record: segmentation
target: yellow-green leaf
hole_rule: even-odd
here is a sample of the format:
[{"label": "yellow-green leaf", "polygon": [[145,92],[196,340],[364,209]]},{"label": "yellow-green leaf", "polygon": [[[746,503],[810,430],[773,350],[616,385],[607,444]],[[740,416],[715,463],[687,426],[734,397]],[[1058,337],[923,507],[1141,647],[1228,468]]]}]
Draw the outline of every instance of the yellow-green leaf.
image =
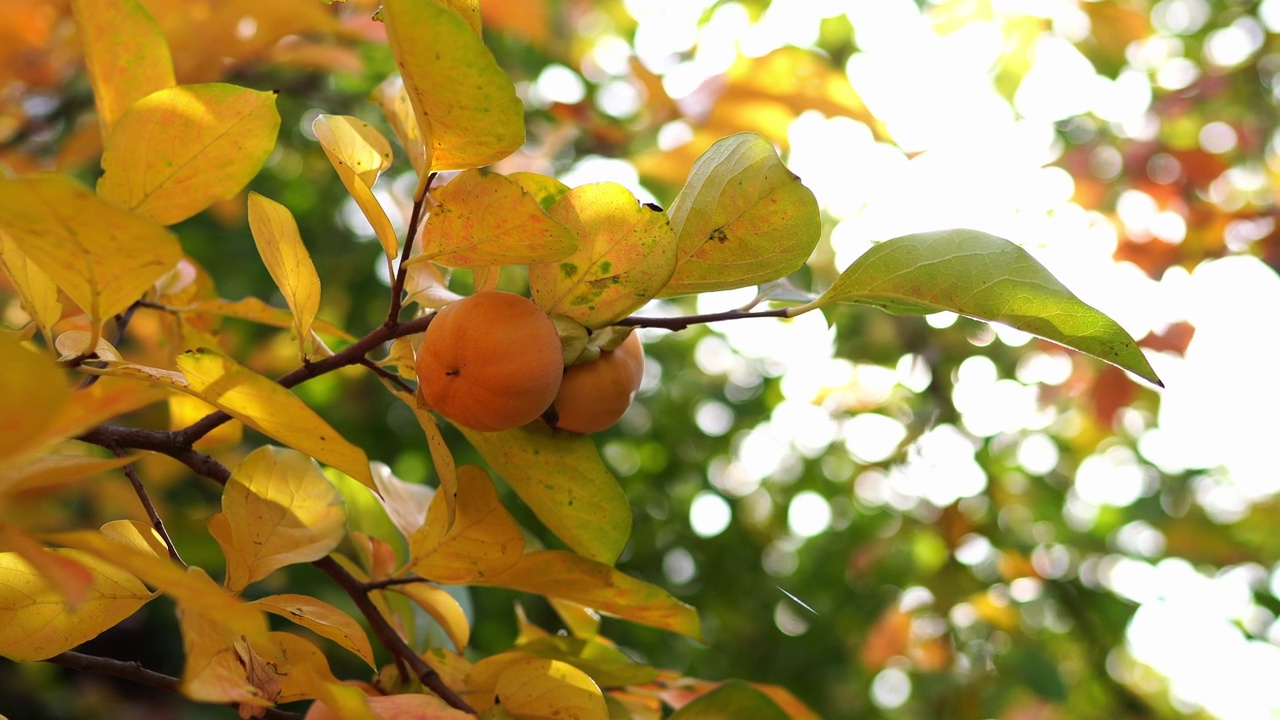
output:
[{"label": "yellow-green leaf", "polygon": [[458,468],[458,481],[453,522],[449,522],[447,506],[441,493],[433,500],[424,525],[413,534],[410,544],[411,570],[423,577],[443,584],[460,584],[473,582],[500,573],[514,565],[520,558],[524,549],[524,538],[520,527],[501,502],[487,473],[477,466],[467,465]]},{"label": "yellow-green leaf", "polygon": [[761,720],[789,720],[789,716],[765,693],[742,681],[730,681],[683,707],[679,711],[672,715],[670,720],[735,720],[748,717]]},{"label": "yellow-green leaf", "polygon": [[311,326],[319,310],[320,296],[320,280],[310,256],[302,240],[294,217],[286,207],[262,195],[250,192],[248,202],[248,217],[250,228],[259,252],[270,274],[292,311],[295,332],[298,338],[301,359],[309,358],[308,348],[311,344]]},{"label": "yellow-green leaf", "polygon": [[517,720],[550,720],[569,717],[574,720],[609,720],[609,714],[602,691],[587,674],[565,662],[538,657],[529,657],[516,660],[505,667],[498,679],[495,688],[497,704]]},{"label": "yellow-green leaf", "polygon": [[291,594],[278,594],[256,599],[251,604],[289,620],[335,642],[358,656],[371,667],[375,667],[372,648],[367,636],[358,622],[348,614],[329,604],[307,595]]},{"label": "yellow-green leaf", "polygon": [[24,456],[37,452],[43,444],[42,440],[53,426],[58,416],[68,404],[71,394],[63,373],[50,358],[28,350],[7,334],[0,334],[0,377],[0,461],[6,465]]},{"label": "yellow-green leaf", "polygon": [[821,218],[814,194],[782,163],[770,141],[757,133],[740,133],[718,141],[696,161],[685,184],[667,212],[679,243],[676,271],[661,294],[666,296],[722,290],[764,283],[792,273],[806,262],[821,236]]},{"label": "yellow-green leaf", "polygon": [[702,638],[699,618],[695,609],[678,600],[661,588],[626,575],[608,565],[565,551],[545,550],[526,554],[514,567],[479,584],[501,587],[569,600],[591,608],[603,614],[681,634],[698,640]]},{"label": "yellow-green leaf", "polygon": [[0,183],[0,230],[6,231],[17,247],[97,323],[121,312],[148,291],[158,279],[174,267],[183,254],[175,235],[150,221],[109,205],[69,178],[56,175],[35,175]]},{"label": "yellow-green leaf", "polygon": [[380,133],[366,122],[352,116],[320,115],[312,122],[312,130],[342,182],[373,228],[390,262],[398,255],[398,239],[389,218],[371,189],[379,174],[391,165],[392,157],[390,144]]},{"label": "yellow-green leaf", "polygon": [[451,594],[443,589],[424,582],[392,585],[388,589],[406,596],[430,615],[441,627],[460,653],[466,647],[469,641],[470,627],[465,614],[458,602]]},{"label": "yellow-green leaf", "polygon": [[371,98],[380,108],[409,159],[411,166],[420,177],[428,172],[428,157],[416,116],[402,78],[398,75],[393,75],[381,83],[374,91]]},{"label": "yellow-green leaf", "polygon": [[557,179],[538,173],[521,171],[506,175],[510,180],[514,181],[536,198],[539,204],[544,210],[548,210],[557,201],[570,191],[569,187]]},{"label": "yellow-green leaf", "polygon": [[430,170],[459,170],[486,166],[511,154],[524,143],[523,107],[511,81],[469,23],[452,11],[422,0],[386,0],[382,8],[392,49],[419,124],[420,134],[427,144]]},{"label": "yellow-green leaf", "polygon": [[360,448],[350,443],[295,395],[269,379],[255,373],[216,351],[198,348],[178,356],[175,362],[189,382],[189,392],[243,422],[250,427],[307,455],[338,469],[376,491],[370,472],[367,455]]},{"label": "yellow-green leaf", "polygon": [[459,428],[492,468],[553,533],[581,555],[608,564],[615,562],[629,538],[632,521],[630,504],[617,481],[603,464],[594,441],[587,436],[554,432],[542,423],[532,423],[524,427],[502,432],[486,433]]},{"label": "yellow-green leaf", "polygon": [[1114,364],[1162,387],[1162,383],[1133,338],[1116,321],[1080,300],[1029,253],[1013,243],[980,231],[960,229],[913,234],[879,243],[855,260],[820,298],[804,308],[821,307],[837,301],[872,305],[890,312],[917,314],[946,310],[977,319],[1000,322]]},{"label": "yellow-green leaf", "polygon": [[136,102],[120,117],[104,149],[102,163],[104,174],[98,182],[98,194],[163,225],[177,223],[238,192],[256,175],[273,148],[281,120],[275,106],[275,94],[221,83],[173,87],[155,92]]},{"label": "yellow-green leaf", "polygon": [[[175,309],[182,314],[202,314],[207,313],[231,317],[280,328],[289,328],[294,326],[293,315],[288,311],[268,305],[257,297],[249,297],[238,301],[220,300],[210,300]],[[340,328],[322,320],[314,320],[310,327],[319,333],[352,342],[357,339]]]},{"label": "yellow-green leaf", "polygon": [[449,267],[478,267],[546,262],[568,257],[576,248],[576,240],[570,231],[549,217],[542,209],[535,198],[515,182],[502,175],[482,170],[470,170],[461,174],[433,194],[438,204],[432,211],[423,233],[423,249],[414,262],[430,261]]},{"label": "yellow-green leaf", "polygon": [[0,584],[0,655],[16,661],[42,660],[72,648],[91,639],[129,617],[154,596],[136,576],[87,554],[73,550],[47,551],[76,561],[88,569],[94,581],[84,601],[74,610],[68,607],[65,597],[50,585],[43,575],[17,553],[8,552],[0,553],[0,575],[5,579]]},{"label": "yellow-green leaf", "polygon": [[641,205],[628,189],[618,184],[606,182],[574,188],[558,200],[549,210],[550,216],[571,231],[577,237],[577,250],[559,261],[531,266],[529,276],[530,290],[535,302],[547,312],[563,314],[591,328],[604,327],[629,314],[655,296],[667,283],[675,267],[676,237],[666,215],[653,205]]},{"label": "yellow-green leaf", "polygon": [[558,635],[549,635],[518,643],[517,649],[543,658],[565,662],[588,674],[599,685],[605,687],[618,687],[630,685],[641,685],[651,681],[658,675],[658,670],[652,666],[641,664],[616,647],[601,641]]},{"label": "yellow-green leaf", "polygon": [[311,458],[291,449],[265,446],[251,453],[235,468],[223,491],[222,506],[238,554],[245,564],[228,566],[228,586],[234,593],[285,565],[318,560],[328,554],[343,539],[346,515],[341,496]]},{"label": "yellow-green leaf", "polygon": [[173,63],[167,41],[159,26],[137,0],[74,0],[72,7],[101,126],[103,142],[107,142],[116,121],[134,102],[156,91],[173,87],[175,83]]},{"label": "yellow-green leaf", "polygon": [[19,294],[24,308],[32,317],[48,342],[52,340],[52,325],[61,318],[62,309],[57,286],[48,275],[28,259],[18,246],[4,231],[0,230],[0,270],[6,274]]}]

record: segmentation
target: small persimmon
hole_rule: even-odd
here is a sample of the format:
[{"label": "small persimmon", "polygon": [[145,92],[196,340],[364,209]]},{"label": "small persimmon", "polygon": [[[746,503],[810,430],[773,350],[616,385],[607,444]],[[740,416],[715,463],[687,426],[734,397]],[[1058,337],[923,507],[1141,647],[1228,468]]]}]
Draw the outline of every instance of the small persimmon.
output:
[{"label": "small persimmon", "polygon": [[516,428],[534,420],[550,407],[557,394],[563,372],[563,352],[554,324],[532,301],[520,295],[499,291],[482,291],[442,308],[427,328],[416,362],[421,394],[429,406],[454,423],[475,430],[491,432]]},{"label": "small persimmon", "polygon": [[645,358],[642,344],[637,333],[633,332],[614,350],[602,352],[598,358],[589,362],[569,367],[565,372],[555,404],[557,415],[557,428],[579,433],[594,433],[609,428],[619,420],[631,404],[642,380]]}]

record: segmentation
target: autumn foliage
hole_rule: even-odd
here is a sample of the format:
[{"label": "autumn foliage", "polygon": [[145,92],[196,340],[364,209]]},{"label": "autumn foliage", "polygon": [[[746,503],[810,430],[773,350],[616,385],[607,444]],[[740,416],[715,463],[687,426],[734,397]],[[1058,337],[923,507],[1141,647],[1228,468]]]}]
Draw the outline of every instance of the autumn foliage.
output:
[{"label": "autumn foliage", "polygon": [[[363,328],[341,328],[320,319],[322,280],[289,204],[246,189],[277,145],[280,93],[182,74],[184,46],[170,47],[157,22],[136,0],[77,0],[73,5],[102,137],[101,176],[93,189],[70,174],[25,173],[0,182],[0,262],[27,318],[0,339],[0,655],[23,663],[47,660],[104,673],[111,664],[74,651],[162,594],[176,606],[184,671],[167,685],[194,701],[235,706],[243,717],[262,716],[285,702],[320,699],[331,714],[350,720],[471,717],[509,718],[704,718],[731,707],[736,717],[815,717],[784,690],[741,683],[705,683],[638,662],[601,634],[601,614],[701,641],[698,611],[616,565],[630,536],[632,506],[588,435],[614,425],[628,409],[644,373],[641,327],[677,330],[701,322],[798,315],[846,302],[909,314],[944,310],[1012,325],[1159,382],[1134,342],[1113,320],[1080,301],[1022,248],[989,234],[963,230],[905,236],[880,243],[819,292],[788,291],[779,281],[805,266],[822,233],[817,201],[764,135],[745,131],[706,143],[669,208],[641,202],[626,187],[609,181],[570,187],[547,175],[489,169],[526,143],[524,109],[513,82],[483,42],[476,3],[386,0],[378,17],[398,70],[372,97],[399,149],[373,124],[356,116],[317,114],[309,162],[326,160],[377,238],[390,287],[385,318]],[[399,478],[320,415],[293,388],[337,372],[369,373],[419,425],[433,465],[431,485]],[[184,251],[177,225],[227,200],[243,208],[254,246],[287,309],[258,298],[225,299],[215,279]],[[214,484],[221,501],[202,515],[222,557],[188,565],[148,496],[149,480],[137,471],[146,452],[180,462],[182,482]],[[502,588],[546,597],[569,632],[558,635],[524,622],[515,647],[483,657],[468,652],[473,623],[449,587]],[[28,523],[20,508],[30,495],[74,493],[76,481],[105,473],[125,473],[149,521],[118,519],[96,528]],[[289,371],[269,378],[254,354],[224,345],[221,329],[228,318],[289,330]],[[648,317],[641,308],[659,298],[761,286],[752,306],[711,316]],[[309,562],[342,590],[363,619],[314,596],[255,587],[285,567]],[[373,699],[335,676],[327,652],[350,654],[391,682]],[[398,233],[377,182],[399,153],[417,182],[394,189],[409,219]],[[527,540],[495,477],[547,528],[546,546]],[[270,615],[307,630],[271,630]],[[630,332],[620,346],[601,348],[601,339]],[[306,12],[335,23],[318,2]],[[429,618],[438,635],[415,632]],[[63,316],[83,316],[70,331]]]}]

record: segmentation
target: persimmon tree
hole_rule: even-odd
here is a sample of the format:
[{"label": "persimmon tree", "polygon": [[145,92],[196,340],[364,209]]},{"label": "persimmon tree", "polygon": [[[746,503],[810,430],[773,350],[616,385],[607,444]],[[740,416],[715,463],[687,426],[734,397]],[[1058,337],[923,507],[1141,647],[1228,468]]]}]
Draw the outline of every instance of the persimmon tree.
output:
[{"label": "persimmon tree", "polygon": [[[288,309],[259,298],[225,300],[210,275],[185,253],[175,225],[244,190],[277,145],[277,93],[220,82],[177,84],[177,55],[137,0],[78,0],[74,6],[102,138],[101,175],[94,189],[65,174],[25,174],[0,181],[0,263],[30,319],[0,335],[0,655],[21,662],[47,661],[173,688],[194,701],[235,706],[242,717],[280,717],[279,704],[314,698],[341,718],[609,718],[816,717],[785,689],[742,682],[708,683],[636,662],[600,633],[601,614],[700,640],[698,611],[616,566],[631,533],[631,506],[591,438],[558,427],[549,392],[542,418],[493,433],[430,406],[417,375],[436,315],[471,293],[517,284],[558,333],[564,368],[584,367],[646,327],[677,332],[697,324],[792,317],[849,303],[903,315],[948,311],[1015,327],[1160,383],[1132,337],[1106,315],[1085,304],[1018,245],[982,232],[961,229],[897,237],[874,246],[819,292],[801,291],[786,279],[805,265],[820,238],[820,214],[813,193],[786,167],[769,138],[748,131],[713,140],[697,159],[669,208],[643,203],[618,183],[567,186],[548,175],[487,170],[525,143],[524,110],[512,82],[483,43],[477,3],[387,0],[379,12],[398,71],[373,96],[400,150],[369,123],[351,115],[319,114],[311,125],[314,156],[324,156],[376,235],[390,282],[384,321],[371,327],[337,327],[318,318],[322,283],[290,207],[274,198],[248,193],[247,217],[256,249]],[[292,390],[329,373],[370,372],[418,420],[434,466],[435,486],[401,480],[336,429]],[[145,454],[166,455],[221,489],[221,505],[207,513],[207,531],[223,551],[219,563],[186,563],[136,467]],[[175,604],[185,664],[180,679],[74,650],[163,594]],[[473,626],[449,586],[507,589],[547,597],[569,632],[558,636],[525,621],[513,648],[483,657],[467,652]],[[118,519],[97,527],[50,527],[23,517],[24,502],[38,495],[75,495],[85,478],[117,470],[127,478],[149,521]],[[295,369],[271,379],[221,344],[220,325],[226,317],[289,330],[297,349]],[[360,618],[308,594],[249,590],[283,567],[310,562],[348,595]],[[735,311],[674,317],[645,316],[649,300],[757,286],[757,299]],[[407,228],[399,233],[374,188],[399,151],[416,173]],[[508,366],[528,348],[480,323],[443,338],[465,337]],[[327,652],[351,653],[370,667],[363,690],[334,676]],[[551,536],[533,537],[505,506],[494,480],[508,486]],[[168,409],[168,428],[133,421],[157,404]],[[149,343],[130,342],[130,328],[143,320],[160,329]],[[346,509],[372,505],[386,518],[379,526]],[[412,711],[368,695],[413,696]],[[272,614],[306,630],[271,630]],[[460,462],[464,439],[483,464]],[[441,630],[438,643],[421,630],[426,618]]]}]

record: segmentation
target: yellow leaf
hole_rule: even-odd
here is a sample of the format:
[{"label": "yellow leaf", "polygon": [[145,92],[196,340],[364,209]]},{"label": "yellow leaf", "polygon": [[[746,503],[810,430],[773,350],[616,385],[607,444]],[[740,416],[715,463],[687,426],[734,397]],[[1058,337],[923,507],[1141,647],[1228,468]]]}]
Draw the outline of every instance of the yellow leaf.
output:
[{"label": "yellow leaf", "polygon": [[374,91],[371,99],[379,105],[386,119],[406,153],[412,166],[420,178],[429,171],[425,144],[422,139],[418,122],[402,78],[398,75],[393,75],[379,85]]},{"label": "yellow leaf", "polygon": [[30,262],[14,241],[0,229],[0,270],[6,274],[19,294],[24,308],[32,317],[44,335],[47,341],[52,339],[51,326],[61,318],[62,306],[59,300],[58,289],[53,280],[35,264]]},{"label": "yellow leaf", "polygon": [[98,531],[76,531],[48,536],[51,542],[82,551],[133,574],[143,581],[205,616],[235,636],[262,637],[267,629],[265,618],[261,612],[251,607],[215,583],[199,568],[184,569],[170,560],[167,555],[159,558],[150,548],[143,550],[130,543],[123,543]]},{"label": "yellow leaf", "polygon": [[54,345],[59,354],[59,361],[63,362],[73,358],[85,356],[92,353],[100,360],[109,362],[122,360],[120,354],[108,340],[100,335],[96,335],[96,343],[91,349],[89,343],[95,339],[95,333],[79,330],[73,330],[60,334],[56,339]]},{"label": "yellow leaf", "polygon": [[455,461],[451,451],[443,436],[439,425],[434,416],[424,408],[413,395],[393,389],[392,393],[413,411],[425,433],[433,464],[439,479],[439,492],[444,494],[449,524],[453,522],[455,511],[455,498],[458,487],[457,471]]},{"label": "yellow leaf", "polygon": [[629,539],[632,520],[630,503],[617,481],[603,464],[594,441],[588,436],[553,432],[543,423],[532,424],[506,432],[486,433],[459,428],[490,466],[553,533],[579,554],[606,563],[614,563]]},{"label": "yellow leaf", "polygon": [[78,563],[87,569],[93,580],[85,599],[75,611],[71,610],[61,592],[52,588],[42,573],[14,552],[0,553],[0,575],[5,579],[0,585],[0,655],[16,661],[42,660],[75,647],[128,618],[154,596],[135,576],[86,554],[71,550],[47,551],[60,558]]},{"label": "yellow leaf", "polygon": [[547,262],[568,257],[578,245],[572,233],[547,215],[539,205],[536,198],[515,182],[502,175],[482,170],[467,170],[433,194],[438,204],[432,210],[422,236],[423,248],[415,263],[428,260],[449,267],[476,267]]},{"label": "yellow leaf", "polygon": [[104,174],[97,183],[100,195],[163,225],[178,223],[239,192],[257,173],[273,148],[281,120],[275,106],[275,94],[219,83],[175,87],[155,92],[133,104],[120,118],[105,147],[102,160]]},{"label": "yellow leaf", "polygon": [[410,539],[411,570],[424,577],[443,584],[460,584],[482,581],[511,567],[520,559],[524,548],[523,534],[518,524],[502,504],[487,473],[477,466],[467,465],[458,468],[458,483],[453,522],[449,523],[447,507],[440,492],[429,508],[426,523]]},{"label": "yellow leaf", "polygon": [[29,563],[60,593],[72,610],[76,609],[85,599],[94,579],[92,573],[82,564],[70,558],[46,549],[27,533],[12,525],[0,524],[0,550],[12,550]]},{"label": "yellow leaf", "polygon": [[557,598],[549,598],[549,603],[573,636],[586,639],[596,638],[599,634],[601,620],[599,614],[588,608],[577,603]]},{"label": "yellow leaf", "polygon": [[815,196],[782,163],[769,140],[755,133],[742,133],[720,140],[697,160],[687,181],[667,212],[679,243],[676,270],[661,294],[667,296],[721,290],[768,282],[798,270],[808,258],[820,237],[821,221]]},{"label": "yellow leaf", "polygon": [[540,206],[545,210],[549,209],[553,204],[570,191],[569,187],[555,178],[535,172],[517,172],[507,175],[508,179],[514,181],[536,198]]},{"label": "yellow leaf", "polygon": [[308,347],[311,343],[311,326],[318,312],[320,301],[320,280],[300,234],[292,213],[282,205],[257,193],[250,192],[248,202],[248,221],[258,250],[270,274],[292,311],[295,332],[298,338],[301,360],[309,358]]},{"label": "yellow leaf", "polygon": [[563,314],[591,328],[604,327],[627,315],[656,295],[667,283],[675,267],[676,237],[666,215],[654,206],[640,204],[628,189],[615,183],[597,183],[572,189],[551,207],[549,215],[577,236],[577,251],[557,262],[531,266],[529,276],[530,289],[535,302],[547,312]]},{"label": "yellow leaf", "polygon": [[250,453],[236,468],[225,486],[222,499],[222,509],[231,533],[231,540],[245,563],[234,576],[228,567],[229,587],[234,593],[285,565],[317,560],[327,555],[345,536],[346,512],[340,495],[311,458],[291,449],[265,446]]},{"label": "yellow leaf", "polygon": [[[181,393],[171,393],[166,400],[169,414],[169,430],[174,431],[180,430],[196,422],[210,413],[217,411],[215,407],[195,397]],[[232,420],[221,425],[203,437],[194,444],[194,448],[205,451],[230,448],[239,444],[243,437],[243,423],[238,420]]]},{"label": "yellow leaf", "polygon": [[510,80],[469,23],[454,12],[421,0],[388,0],[382,4],[390,43],[419,123],[420,135],[427,143],[430,170],[461,170],[488,165],[511,154],[524,143],[523,107]]},{"label": "yellow leaf", "polygon": [[5,230],[18,248],[88,314],[95,325],[122,311],[150,289],[157,280],[175,266],[183,254],[175,235],[154,223],[109,205],[69,178],[55,175],[35,175],[0,183],[0,230]]},{"label": "yellow leaf", "polygon": [[100,529],[103,534],[114,541],[157,558],[166,559],[170,556],[169,549],[164,540],[154,528],[147,524],[140,521],[130,520],[116,520],[105,523]]},{"label": "yellow leaf", "polygon": [[345,187],[365,215],[380,241],[389,262],[397,257],[398,238],[385,211],[371,190],[380,173],[391,165],[392,157],[390,146],[386,139],[366,122],[351,116],[321,115],[312,122],[312,130]]},{"label": "yellow leaf", "polygon": [[131,412],[164,398],[164,393],[153,388],[135,382],[105,378],[86,390],[75,391],[74,402],[66,402],[41,434],[36,447],[41,448],[80,434],[117,416]]},{"label": "yellow leaf", "polygon": [[123,466],[138,459],[134,456],[103,458],[79,455],[57,454],[42,454],[14,462],[0,463],[0,496],[37,491],[47,491],[62,488],[81,479]]},{"label": "yellow leaf", "polygon": [[516,720],[609,720],[609,713],[601,690],[587,674],[565,662],[537,657],[525,657],[507,665],[498,679],[495,689],[499,704]]},{"label": "yellow leaf", "polygon": [[134,102],[156,91],[172,87],[175,83],[173,64],[168,45],[160,28],[137,0],[75,0],[72,4],[90,83],[92,87],[104,145],[110,136],[115,122]]},{"label": "yellow leaf", "polygon": [[[275,327],[287,328],[292,327],[294,322],[292,314],[287,311],[273,307],[255,297],[249,297],[238,301],[220,300],[209,300],[176,309],[183,314],[202,314],[207,313],[237,318]],[[320,333],[352,342],[357,339],[341,329],[324,321],[317,320],[312,322],[312,329]]]},{"label": "yellow leaf", "polygon": [[378,720],[378,716],[372,712],[364,694],[357,688],[342,684],[332,673],[325,655],[312,643],[301,637],[286,632],[271,632],[266,641],[254,648],[262,661],[262,674],[275,675],[271,679],[278,690],[275,701],[282,703],[303,699],[317,698],[338,709],[343,720]]},{"label": "yellow leaf", "polygon": [[466,21],[474,32],[477,38],[482,38],[482,15],[479,0],[429,0],[439,6],[450,10]]},{"label": "yellow leaf", "polygon": [[609,566],[569,552],[554,550],[545,550],[526,554],[514,567],[479,584],[501,587],[570,600],[607,615],[681,634],[701,641],[701,629],[696,610],[674,598],[663,589],[628,576]]},{"label": "yellow leaf", "polygon": [[50,358],[27,350],[8,334],[0,334],[0,367],[5,368],[0,374],[0,462],[7,464],[39,450],[58,416],[68,404],[71,394],[64,378],[64,374]]},{"label": "yellow leaf", "polygon": [[233,360],[212,350],[200,349],[178,355],[176,362],[190,384],[189,392],[241,420],[249,427],[336,468],[376,491],[364,451],[348,442],[295,395],[272,381],[238,364]]},{"label": "yellow leaf", "polygon": [[251,604],[289,620],[337,643],[358,656],[371,667],[375,667],[373,652],[367,636],[357,621],[340,609],[307,595],[289,594],[277,594],[255,600]]},{"label": "yellow leaf", "polygon": [[411,538],[427,520],[427,513],[435,493],[431,487],[402,480],[394,475],[389,467],[379,462],[372,462],[371,467],[372,475],[378,490],[378,499],[391,521],[406,539]]},{"label": "yellow leaf", "polygon": [[386,589],[405,595],[418,605],[436,620],[460,653],[469,643],[470,627],[464,612],[456,599],[445,590],[425,582],[416,582],[390,586]]},{"label": "yellow leaf", "polygon": [[[278,683],[264,692],[261,659],[253,650],[248,636],[239,635],[194,604],[179,600],[177,612],[183,644],[184,668],[179,687],[182,693],[193,700],[210,703],[241,703],[259,707],[270,707],[279,694]],[[259,645],[268,639],[264,615],[255,608],[250,608],[262,619],[262,629],[252,640]],[[192,568],[193,577],[209,578],[198,568]]]}]

